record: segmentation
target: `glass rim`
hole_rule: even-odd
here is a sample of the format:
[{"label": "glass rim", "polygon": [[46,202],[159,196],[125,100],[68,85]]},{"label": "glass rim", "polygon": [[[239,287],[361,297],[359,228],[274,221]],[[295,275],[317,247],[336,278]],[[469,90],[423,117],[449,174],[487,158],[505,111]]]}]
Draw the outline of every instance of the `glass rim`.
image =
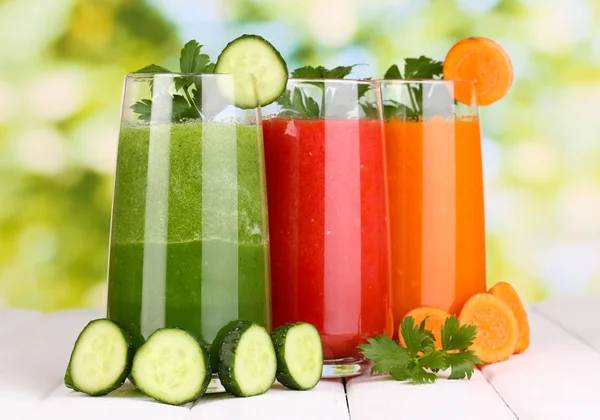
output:
[{"label": "glass rim", "polygon": [[187,73],[173,72],[151,73],[132,73],[125,74],[125,79],[133,79],[131,80],[153,78],[157,76],[163,76],[178,77],[182,76],[191,77],[203,77],[216,78],[219,76],[229,76],[247,78],[252,79],[256,79],[253,75],[249,73]]},{"label": "glass rim", "polygon": [[337,83],[344,84],[342,83],[353,84],[351,83],[358,84],[366,84],[377,85],[378,81],[373,79],[369,80],[363,79],[354,79],[356,78],[350,79],[351,78],[345,79],[323,78],[298,78],[288,77],[288,83],[291,81],[297,82],[310,83]]},{"label": "glass rim", "polygon": [[373,79],[379,83],[400,84],[442,84],[446,85],[447,84],[464,85],[468,86],[475,87],[475,83],[472,81],[461,80],[447,79],[419,79],[416,78],[412,79]]}]

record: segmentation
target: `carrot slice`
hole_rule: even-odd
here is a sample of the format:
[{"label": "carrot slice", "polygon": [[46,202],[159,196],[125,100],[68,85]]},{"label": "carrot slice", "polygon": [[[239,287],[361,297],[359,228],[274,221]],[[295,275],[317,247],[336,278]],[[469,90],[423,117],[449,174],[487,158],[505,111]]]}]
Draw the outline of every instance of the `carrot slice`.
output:
[{"label": "carrot slice", "polygon": [[519,337],[516,348],[515,353],[521,353],[529,347],[530,341],[530,327],[526,310],[517,292],[509,283],[503,282],[498,282],[487,292],[501,299],[510,306],[517,319],[519,331]]},{"label": "carrot slice", "polygon": [[[435,349],[442,350],[441,341],[441,328],[447,318],[451,316],[449,313],[437,307],[423,306],[412,310],[405,315],[405,317],[412,316],[415,321],[415,325],[420,324],[427,316],[428,318],[425,324],[426,328],[433,332],[435,339]],[[401,334],[401,329],[399,326],[399,341],[403,347],[405,344]]]},{"label": "carrot slice", "polygon": [[[487,38],[479,37],[470,37],[457,42],[449,51],[444,61],[443,70],[444,79],[459,81],[470,81],[474,83],[476,100],[478,105],[485,106],[497,101],[506,95],[513,82],[513,67],[510,58],[504,49],[497,43]],[[472,90],[461,88],[460,84],[456,84],[454,95],[457,100],[468,105],[472,104]]]},{"label": "carrot slice", "polygon": [[507,360],[515,351],[519,335],[517,319],[510,306],[501,299],[491,294],[485,293],[479,293],[472,296],[464,305],[459,317],[460,323],[473,325],[477,327],[476,337],[470,349],[474,351],[484,363],[493,363]]}]

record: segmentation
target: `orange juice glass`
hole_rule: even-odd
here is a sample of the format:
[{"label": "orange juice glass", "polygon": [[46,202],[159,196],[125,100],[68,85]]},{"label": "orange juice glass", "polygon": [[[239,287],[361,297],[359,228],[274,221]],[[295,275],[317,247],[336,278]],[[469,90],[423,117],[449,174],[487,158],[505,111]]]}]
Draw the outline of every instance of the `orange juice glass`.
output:
[{"label": "orange juice glass", "polygon": [[435,306],[457,315],[466,301],[472,294],[486,291],[485,228],[480,126],[477,106],[473,93],[469,104],[454,101],[454,92],[474,92],[471,83],[436,80],[383,80],[381,84],[385,114],[385,132],[390,214],[393,304],[396,330],[400,321],[408,311],[420,306]]}]

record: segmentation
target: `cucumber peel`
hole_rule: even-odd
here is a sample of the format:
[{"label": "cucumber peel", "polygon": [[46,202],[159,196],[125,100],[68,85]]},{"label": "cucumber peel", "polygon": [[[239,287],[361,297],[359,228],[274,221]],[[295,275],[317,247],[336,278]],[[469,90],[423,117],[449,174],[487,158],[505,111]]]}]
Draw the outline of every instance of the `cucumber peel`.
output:
[{"label": "cucumber peel", "polygon": [[210,360],[211,368],[213,373],[218,373],[220,365],[220,351],[222,347],[224,341],[227,336],[232,329],[238,326],[248,325],[252,324],[250,322],[241,320],[235,320],[230,322],[221,328],[218,332],[210,347]]}]

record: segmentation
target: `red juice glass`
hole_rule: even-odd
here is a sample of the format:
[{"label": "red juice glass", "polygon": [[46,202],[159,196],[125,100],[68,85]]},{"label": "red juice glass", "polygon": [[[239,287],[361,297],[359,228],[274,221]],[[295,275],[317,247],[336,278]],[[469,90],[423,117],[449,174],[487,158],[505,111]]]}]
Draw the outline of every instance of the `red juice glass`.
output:
[{"label": "red juice glass", "polygon": [[288,323],[303,321],[315,325],[321,333],[325,362],[323,377],[352,376],[363,372],[365,364],[357,347],[369,337],[386,333],[391,336],[393,329],[391,302],[388,213],[382,111],[378,83],[369,81],[314,79],[289,79],[286,91],[274,104],[264,108],[263,125],[268,198],[271,254],[272,312],[273,328]]}]

